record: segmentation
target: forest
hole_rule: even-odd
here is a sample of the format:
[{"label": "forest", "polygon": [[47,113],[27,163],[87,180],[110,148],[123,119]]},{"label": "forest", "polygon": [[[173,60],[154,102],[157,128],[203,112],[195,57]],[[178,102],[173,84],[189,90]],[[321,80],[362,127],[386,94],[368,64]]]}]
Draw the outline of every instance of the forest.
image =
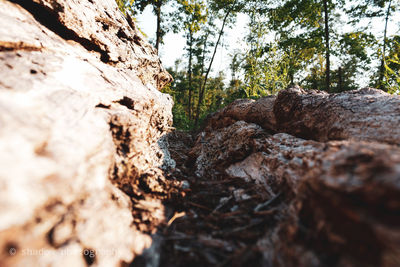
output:
[{"label": "forest", "polygon": [[[168,68],[168,72],[173,76],[175,80],[163,90],[173,96],[175,104],[173,110],[175,128],[188,130],[197,127],[207,114],[214,112],[238,98],[250,98],[254,99],[273,94],[290,86],[298,85],[306,89],[315,89],[335,93],[358,89],[360,80],[371,87],[378,88],[390,93],[398,94],[400,82],[399,68],[400,36],[399,32],[400,20],[396,20],[400,5],[398,1],[386,0],[359,0],[355,1],[333,0],[287,0],[283,1],[269,0],[207,0],[117,0],[118,5],[123,12],[134,17],[142,12],[147,6],[151,6],[155,16],[157,28],[154,43],[156,49],[163,45],[163,37],[170,31],[182,34],[186,40],[185,53],[177,60],[174,68]],[[221,38],[229,27],[235,27],[235,21],[239,13],[248,16],[247,35],[243,37],[245,49],[233,51],[230,55],[229,70],[221,70],[213,75],[213,67],[216,51],[227,47],[221,43]],[[390,28],[395,34],[387,35]]]}]

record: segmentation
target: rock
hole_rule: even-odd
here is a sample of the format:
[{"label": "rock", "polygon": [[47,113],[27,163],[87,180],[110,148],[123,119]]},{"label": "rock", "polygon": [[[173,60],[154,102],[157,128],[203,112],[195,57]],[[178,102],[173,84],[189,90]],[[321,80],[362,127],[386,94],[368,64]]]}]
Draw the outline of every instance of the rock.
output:
[{"label": "rock", "polygon": [[274,104],[276,97],[274,96],[269,96],[260,99],[256,101],[249,99],[240,99],[236,100],[221,110],[215,113],[210,116],[205,124],[208,128],[212,129],[216,129],[228,126],[234,122],[242,120],[248,122],[256,123],[266,129],[274,131],[276,129],[276,125],[275,116],[273,110]]},{"label": "rock", "polygon": [[10,0],[19,4],[31,13],[36,19],[40,23],[64,39],[78,42],[89,51],[94,51],[99,53],[101,61],[113,66],[133,70],[137,76],[141,79],[144,84],[150,84],[159,89],[163,87],[171,81],[171,76],[166,72],[161,63],[154,48],[144,40],[144,38],[130,17],[126,19],[112,0],[100,1],[89,1],[77,0],[72,2],[63,0],[40,0],[20,1]]},{"label": "rock", "polygon": [[[140,228],[141,219],[134,208],[138,203],[132,191],[137,189],[140,179],[152,180],[167,183],[163,170],[173,167],[174,163],[165,152],[163,137],[170,129],[172,122],[172,99],[156,90],[172,79],[161,65],[155,51],[143,38],[132,22],[123,17],[113,0],[74,1],[52,0],[8,1],[0,0],[0,146],[0,232],[0,266],[88,266],[118,266],[132,261],[135,256],[151,245],[151,237]],[[161,222],[164,215],[161,206],[154,215]],[[161,202],[147,197],[146,203]]]},{"label": "rock", "polygon": [[189,153],[189,157],[195,159],[195,168],[197,176],[202,176],[209,172],[214,173],[220,171],[224,171],[226,166],[228,166],[232,163],[241,161],[253,152],[258,150],[261,144],[254,141],[254,137],[266,135],[261,127],[255,124],[248,124],[242,121],[239,121],[229,126],[218,130],[214,132],[202,132],[198,137],[194,147]]},{"label": "rock", "polygon": [[369,88],[336,94],[329,94],[321,92],[311,91],[307,92],[299,88],[293,88],[280,92],[274,104],[274,112],[277,123],[277,128],[278,132],[286,132],[303,138],[321,141],[336,140],[347,140],[347,139],[384,142],[392,144],[400,144],[400,128],[396,126],[400,125],[400,96],[392,96],[380,90]]},{"label": "rock", "polygon": [[[265,100],[238,100],[210,117],[197,137],[188,159],[199,179],[234,185],[220,190],[226,192],[223,198],[232,201],[223,205],[233,208],[232,213],[218,215],[215,211],[221,208],[221,201],[209,200],[201,204],[213,211],[203,217],[223,221],[227,215],[247,219],[243,229],[239,227],[234,231],[246,231],[247,236],[259,236],[254,239],[246,239],[244,248],[230,240],[234,251],[221,261],[245,265],[251,263],[258,266],[397,266],[400,262],[400,147],[399,123],[400,113],[399,96],[392,96],[375,89],[366,89],[331,95],[314,91],[306,92],[298,87],[279,92],[275,102],[268,100],[269,109],[264,106]],[[248,109],[261,105],[266,110],[265,121],[248,115]],[[227,226],[219,231],[213,231],[219,237],[231,229]],[[261,213],[268,218],[268,222],[257,221]],[[239,196],[246,192],[254,192],[244,199]],[[250,185],[242,184],[237,188],[237,178]],[[261,186],[255,193],[252,184]],[[242,254],[244,250],[248,251],[246,257],[236,256]],[[218,223],[209,228],[224,227]],[[256,223],[258,228],[249,228]],[[201,185],[192,184],[193,189]]]},{"label": "rock", "polygon": [[392,144],[399,144],[400,136],[400,128],[395,126],[400,124],[400,96],[392,96],[378,89],[367,88],[336,94],[330,94],[320,91],[306,91],[297,87],[280,91],[277,97],[271,96],[257,100],[243,99],[236,100],[225,108],[209,116],[206,122],[203,131],[209,131],[230,125],[237,121],[243,121],[257,124],[272,133],[285,132],[306,139],[310,139],[323,142],[331,140],[344,140],[348,139],[385,142]]},{"label": "rock", "polygon": [[[347,266],[370,265],[375,266],[396,266],[400,259],[398,255],[400,236],[400,229],[398,225],[400,205],[399,193],[400,185],[399,173],[400,169],[400,150],[396,147],[392,147],[384,144],[347,141],[327,142],[320,151],[318,147],[307,149],[307,155],[303,152],[290,150],[291,156],[285,160],[275,162],[279,170],[271,169],[273,180],[281,182],[281,186],[276,185],[275,193],[290,190],[295,196],[286,210],[287,220],[281,221],[276,229],[266,234],[264,239],[260,239],[261,250],[265,251],[264,260],[275,265],[330,266],[328,265]],[[313,255],[310,259],[303,255]]]}]

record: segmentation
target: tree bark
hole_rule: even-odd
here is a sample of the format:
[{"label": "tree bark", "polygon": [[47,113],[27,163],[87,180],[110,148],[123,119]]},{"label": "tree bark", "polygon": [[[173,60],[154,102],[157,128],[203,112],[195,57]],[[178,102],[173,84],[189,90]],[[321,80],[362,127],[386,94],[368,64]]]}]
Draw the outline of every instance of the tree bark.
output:
[{"label": "tree bark", "polygon": [[329,17],[327,1],[329,0],[323,0],[324,10],[325,30],[324,28],[325,34],[325,42],[326,62],[326,78],[325,83],[326,91],[329,92],[330,92],[330,53],[329,34]]},{"label": "tree bark", "polygon": [[191,114],[192,108],[192,102],[191,104],[192,96],[192,90],[193,92],[192,83],[192,66],[193,48],[193,34],[191,30],[189,28],[189,49],[188,76],[188,88],[189,92],[188,101],[188,117],[191,122],[192,116],[192,112]]},{"label": "tree bark", "polygon": [[372,140],[394,144],[400,144],[400,108],[400,96],[392,96],[379,90],[370,88],[366,88],[353,92],[345,92],[338,94],[330,95],[324,92],[309,91],[305,91],[299,88],[293,88],[280,92],[274,104],[274,113],[276,121],[276,131],[289,133],[307,139],[311,139],[319,141],[338,140],[350,139],[368,141]]},{"label": "tree bark", "polygon": [[343,90],[343,76],[342,69],[340,66],[338,69],[338,89],[337,87],[338,92],[342,92]]},{"label": "tree bark", "polygon": [[383,87],[383,81],[385,69],[385,60],[386,52],[387,34],[387,30],[388,20],[390,15],[391,3],[392,1],[390,0],[388,6],[388,8],[386,14],[385,22],[384,33],[382,55],[381,63],[380,68],[379,78],[378,85],[377,87],[384,90],[385,91],[387,91],[386,87]]},{"label": "tree bark", "polygon": [[[153,89],[170,82],[172,78],[162,66],[153,46],[143,39],[134,22],[124,17],[114,1],[71,1],[57,0],[23,1],[0,1],[0,126],[0,247],[0,266],[90,266],[120,266],[124,261],[129,263],[151,243],[150,233],[156,231],[157,226],[162,224],[164,208],[161,203],[158,192],[152,196],[148,195],[133,203],[133,192],[141,191],[136,181],[167,181],[161,168],[172,169],[176,164],[168,158],[167,143],[162,140],[172,126],[172,98]],[[139,225],[154,225],[154,230],[143,228]],[[113,253],[97,253],[106,250]],[[155,200],[148,205],[150,198]]]},{"label": "tree bark", "polygon": [[216,53],[220,40],[224,32],[224,28],[226,24],[228,18],[233,8],[232,6],[226,13],[222,23],[221,29],[219,33],[217,41],[215,45],[212,57],[208,68],[206,72],[204,80],[201,87],[199,91],[199,97],[196,111],[195,124],[195,129],[198,125],[198,122],[200,113],[200,109],[202,104],[205,89],[208,78]]},{"label": "tree bark", "polygon": [[155,47],[157,51],[157,54],[159,54],[159,46],[161,42],[162,37],[161,26],[161,10],[162,0],[158,0],[157,2],[156,0],[155,10],[157,22],[156,31],[156,40]]},{"label": "tree bark", "polygon": [[366,141],[375,141],[393,144],[400,144],[400,121],[400,96],[393,96],[379,90],[370,88],[330,95],[324,92],[313,90],[306,90],[296,87],[280,91],[277,97],[273,96],[262,98],[256,101],[248,99],[237,100],[215,114],[206,121],[206,126],[215,129],[227,126],[235,121],[244,121],[257,124],[271,132],[285,132],[299,137],[323,142],[331,140],[343,140],[348,139]]},{"label": "tree bark", "polygon": [[[400,149],[396,146],[373,142],[360,142],[352,140],[329,142],[324,143],[302,139],[285,133],[272,134],[256,124],[239,120],[225,127],[214,130],[208,127],[199,135],[193,148],[189,153],[189,162],[193,162],[196,180],[215,181],[230,182],[237,184],[244,183],[238,188],[247,193],[245,202],[240,191],[231,190],[229,185],[219,187],[215,192],[229,192],[230,201],[226,208],[235,207],[249,217],[248,221],[257,220],[256,214],[261,211],[262,216],[267,216],[268,226],[259,230],[246,229],[246,235],[258,236],[251,247],[262,253],[263,257],[256,266],[329,266],[334,262],[344,266],[397,266],[399,258],[398,252],[400,248],[399,223],[400,199]],[[222,203],[208,195],[206,203]],[[218,205],[208,205],[208,209],[213,210],[218,209]],[[232,249],[236,251],[240,249],[232,241]],[[215,215],[215,221],[221,220],[225,217]],[[197,227],[204,225],[204,220],[199,222]],[[308,120],[308,114],[304,114],[303,120]],[[389,94],[382,98],[390,99]],[[242,262],[239,266],[248,266]],[[234,229],[230,223],[229,229]]]}]

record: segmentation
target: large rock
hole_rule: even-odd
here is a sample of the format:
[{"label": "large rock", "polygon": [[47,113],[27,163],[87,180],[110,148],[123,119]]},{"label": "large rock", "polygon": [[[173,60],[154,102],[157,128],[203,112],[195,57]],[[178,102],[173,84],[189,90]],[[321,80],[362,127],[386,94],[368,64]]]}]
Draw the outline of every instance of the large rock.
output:
[{"label": "large rock", "polygon": [[255,123],[261,126],[265,129],[273,131],[276,129],[276,125],[275,116],[273,111],[274,103],[276,99],[276,96],[269,96],[260,99],[256,101],[251,99],[240,99],[236,100],[224,108],[217,112],[213,114],[209,115],[204,126],[208,129],[216,129],[228,126],[234,122],[240,120]]},{"label": "large rock", "polygon": [[[129,195],[140,177],[163,177],[162,170],[173,167],[174,163],[169,157],[163,135],[169,131],[172,122],[171,99],[157,90],[172,79],[162,67],[154,49],[146,42],[130,20],[126,20],[117,8],[114,0],[100,0],[48,1],[44,0],[10,1],[0,0],[0,100],[0,213],[0,266],[7,266],[118,266],[124,262],[128,263],[152,243],[150,236],[137,228],[136,217],[132,215],[133,205],[137,205]],[[158,208],[156,218],[163,220],[163,210]],[[149,201],[156,207],[160,207],[160,200]]]},{"label": "large rock", "polygon": [[[315,91],[307,92],[299,88],[293,88],[280,92],[277,98],[266,98],[255,101],[249,100],[239,100],[209,117],[189,154],[188,164],[193,166],[198,179],[230,185],[218,190],[225,193],[222,199],[210,199],[200,204],[211,211],[205,217],[224,221],[226,217],[247,218],[248,224],[233,230],[242,231],[248,227],[247,236],[258,236],[242,246],[231,240],[224,240],[232,251],[220,262],[230,262],[242,265],[251,263],[260,266],[399,266],[400,259],[400,147],[399,119],[400,115],[400,98],[375,89],[366,89],[331,95]],[[221,238],[221,232],[232,231],[228,225],[219,232],[214,230],[222,225],[214,224],[209,227],[213,231],[209,239]],[[238,179],[262,187],[256,193],[249,185],[233,182]],[[259,220],[260,212],[268,219],[264,222]],[[264,111],[264,121],[261,115],[250,110]],[[255,220],[259,228],[249,228]],[[227,213],[216,213],[223,206]],[[227,252],[221,250],[216,255],[222,255]],[[248,257],[237,257],[244,254]]]},{"label": "large rock", "polygon": [[277,123],[277,131],[289,133],[304,138],[322,141],[351,139],[357,140],[387,142],[393,144],[400,144],[400,108],[400,96],[392,96],[380,90],[368,88],[337,94],[329,94],[319,91],[305,91],[299,88],[292,88],[280,92],[274,105],[274,113]]}]

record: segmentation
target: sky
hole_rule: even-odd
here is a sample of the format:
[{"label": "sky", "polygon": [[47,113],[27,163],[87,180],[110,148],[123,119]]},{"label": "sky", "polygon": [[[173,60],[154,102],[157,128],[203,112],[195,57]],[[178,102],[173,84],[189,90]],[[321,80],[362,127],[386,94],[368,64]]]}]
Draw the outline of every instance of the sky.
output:
[{"label": "sky", "polygon": [[[221,42],[223,44],[229,44],[229,48],[227,49],[220,47],[217,51],[216,57],[213,64],[213,74],[217,73],[220,71],[224,71],[229,68],[230,60],[229,53],[236,49],[244,49],[243,39],[246,34],[247,17],[243,14],[239,14],[235,26],[231,29],[227,28]],[[186,41],[182,33],[176,34],[169,32],[164,38],[164,44],[160,46],[160,52],[159,54],[164,67],[173,67],[177,59],[181,58],[185,52],[184,48]],[[155,40],[156,24],[156,17],[152,12],[152,8],[148,5],[143,13],[136,17],[139,27],[147,36],[149,40]]]},{"label": "sky", "polygon": [[[229,54],[236,49],[243,51],[246,49],[243,38],[246,36],[246,30],[248,19],[245,14],[239,14],[236,21],[235,25],[231,28],[226,29],[224,36],[221,40],[222,44],[229,44],[228,48],[223,48],[219,47],[214,62],[211,74],[215,75],[220,71],[224,71],[226,82],[230,77],[229,65],[231,60]],[[185,51],[185,39],[182,33],[176,34],[169,32],[164,38],[164,44],[160,45],[160,52],[159,54],[164,67],[174,67],[176,59],[183,58]],[[152,7],[148,6],[136,19],[140,29],[146,34],[149,40],[155,40],[156,24],[156,18],[152,11]],[[388,25],[388,36],[395,34],[399,34],[400,20],[400,15],[398,12],[395,16],[394,14]],[[380,36],[384,28],[384,19],[375,19],[371,24],[371,32],[379,36]],[[359,86],[364,87],[368,85],[368,80],[366,77],[362,77],[359,81]]]}]

